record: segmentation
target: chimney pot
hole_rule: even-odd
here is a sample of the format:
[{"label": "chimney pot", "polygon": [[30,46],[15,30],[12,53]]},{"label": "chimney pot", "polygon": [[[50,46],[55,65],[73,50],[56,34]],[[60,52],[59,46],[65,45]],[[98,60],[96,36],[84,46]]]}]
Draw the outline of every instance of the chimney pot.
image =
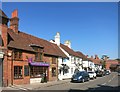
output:
[{"label": "chimney pot", "polygon": [[12,12],[12,16],[10,20],[10,28],[16,33],[18,33],[19,20],[18,15],[18,10],[17,9]]},{"label": "chimney pot", "polygon": [[18,10],[17,9],[13,11],[12,14],[12,18],[17,17],[18,17]]}]

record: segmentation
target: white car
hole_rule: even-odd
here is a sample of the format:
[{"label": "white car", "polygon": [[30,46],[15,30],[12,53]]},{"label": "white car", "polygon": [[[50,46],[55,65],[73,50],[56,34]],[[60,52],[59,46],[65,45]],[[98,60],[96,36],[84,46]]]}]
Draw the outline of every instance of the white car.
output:
[{"label": "white car", "polygon": [[92,79],[96,78],[96,73],[92,71],[88,71],[88,72],[90,79]]}]

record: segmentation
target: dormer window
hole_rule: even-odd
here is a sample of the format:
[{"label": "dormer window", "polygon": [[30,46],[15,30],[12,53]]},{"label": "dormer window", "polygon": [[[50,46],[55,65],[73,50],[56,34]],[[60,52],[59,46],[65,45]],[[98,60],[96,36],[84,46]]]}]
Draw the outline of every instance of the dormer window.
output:
[{"label": "dormer window", "polygon": [[45,47],[34,44],[29,45],[32,47],[35,52],[35,61],[42,61],[43,56],[44,48]]},{"label": "dormer window", "polygon": [[22,51],[18,50],[14,50],[14,59],[17,60],[22,60]]}]

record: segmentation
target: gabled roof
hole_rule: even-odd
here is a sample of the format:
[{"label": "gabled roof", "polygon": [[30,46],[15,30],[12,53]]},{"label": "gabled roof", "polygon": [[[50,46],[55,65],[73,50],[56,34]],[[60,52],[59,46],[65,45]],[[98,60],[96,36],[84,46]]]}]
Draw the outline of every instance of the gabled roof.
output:
[{"label": "gabled roof", "polygon": [[60,49],[57,45],[50,42],[46,40],[39,38],[36,37],[25,33],[24,32],[20,32],[20,31],[17,33],[15,33],[10,29],[9,28],[8,33],[13,40],[10,41],[8,45],[8,47],[9,47],[25,50],[30,51],[34,51],[32,47],[29,45],[34,44],[44,47],[44,53],[48,55],[58,56],[61,57],[65,57],[66,58],[67,57]]},{"label": "gabled roof", "polygon": [[73,50],[69,48],[69,47],[62,44],[60,44],[60,48],[61,47],[69,54],[73,56],[79,57],[79,55]]},{"label": "gabled roof", "polygon": [[82,52],[78,51],[76,52],[79,56],[80,57],[84,60],[87,60],[87,58]]},{"label": "gabled roof", "polygon": [[88,58],[88,60],[92,61],[94,64],[101,65],[101,60],[100,59]]},{"label": "gabled roof", "polygon": [[0,16],[7,18],[8,18],[6,14],[0,9]]}]

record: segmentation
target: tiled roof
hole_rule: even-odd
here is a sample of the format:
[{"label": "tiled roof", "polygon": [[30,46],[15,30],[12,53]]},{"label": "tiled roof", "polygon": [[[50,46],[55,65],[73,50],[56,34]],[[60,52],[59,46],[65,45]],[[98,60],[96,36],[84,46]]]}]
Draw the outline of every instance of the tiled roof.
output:
[{"label": "tiled roof", "polygon": [[39,38],[36,37],[25,33],[19,31],[18,33],[14,33],[13,31],[9,29],[8,32],[8,33],[13,40],[10,41],[8,45],[8,47],[10,47],[24,50],[33,51],[35,50],[31,49],[33,48],[29,46],[32,44],[34,44],[44,47],[44,53],[50,55],[62,57],[67,57],[59,48],[57,45],[50,42],[46,40]]},{"label": "tiled roof", "polygon": [[62,44],[60,44],[61,49],[62,48],[68,53],[73,56],[75,56],[79,57],[79,55],[73,50],[69,48],[69,47]]},{"label": "tiled roof", "polygon": [[6,14],[0,9],[0,16],[7,18],[8,18]]},{"label": "tiled roof", "polygon": [[80,57],[84,60],[87,60],[86,56],[85,56],[82,52],[78,51],[76,52],[79,56]]},{"label": "tiled roof", "polygon": [[106,62],[115,62],[116,63],[117,62],[118,64],[118,60],[106,60]]},{"label": "tiled roof", "polygon": [[89,58],[87,59],[91,61],[95,64],[101,65],[101,60],[99,59]]}]

